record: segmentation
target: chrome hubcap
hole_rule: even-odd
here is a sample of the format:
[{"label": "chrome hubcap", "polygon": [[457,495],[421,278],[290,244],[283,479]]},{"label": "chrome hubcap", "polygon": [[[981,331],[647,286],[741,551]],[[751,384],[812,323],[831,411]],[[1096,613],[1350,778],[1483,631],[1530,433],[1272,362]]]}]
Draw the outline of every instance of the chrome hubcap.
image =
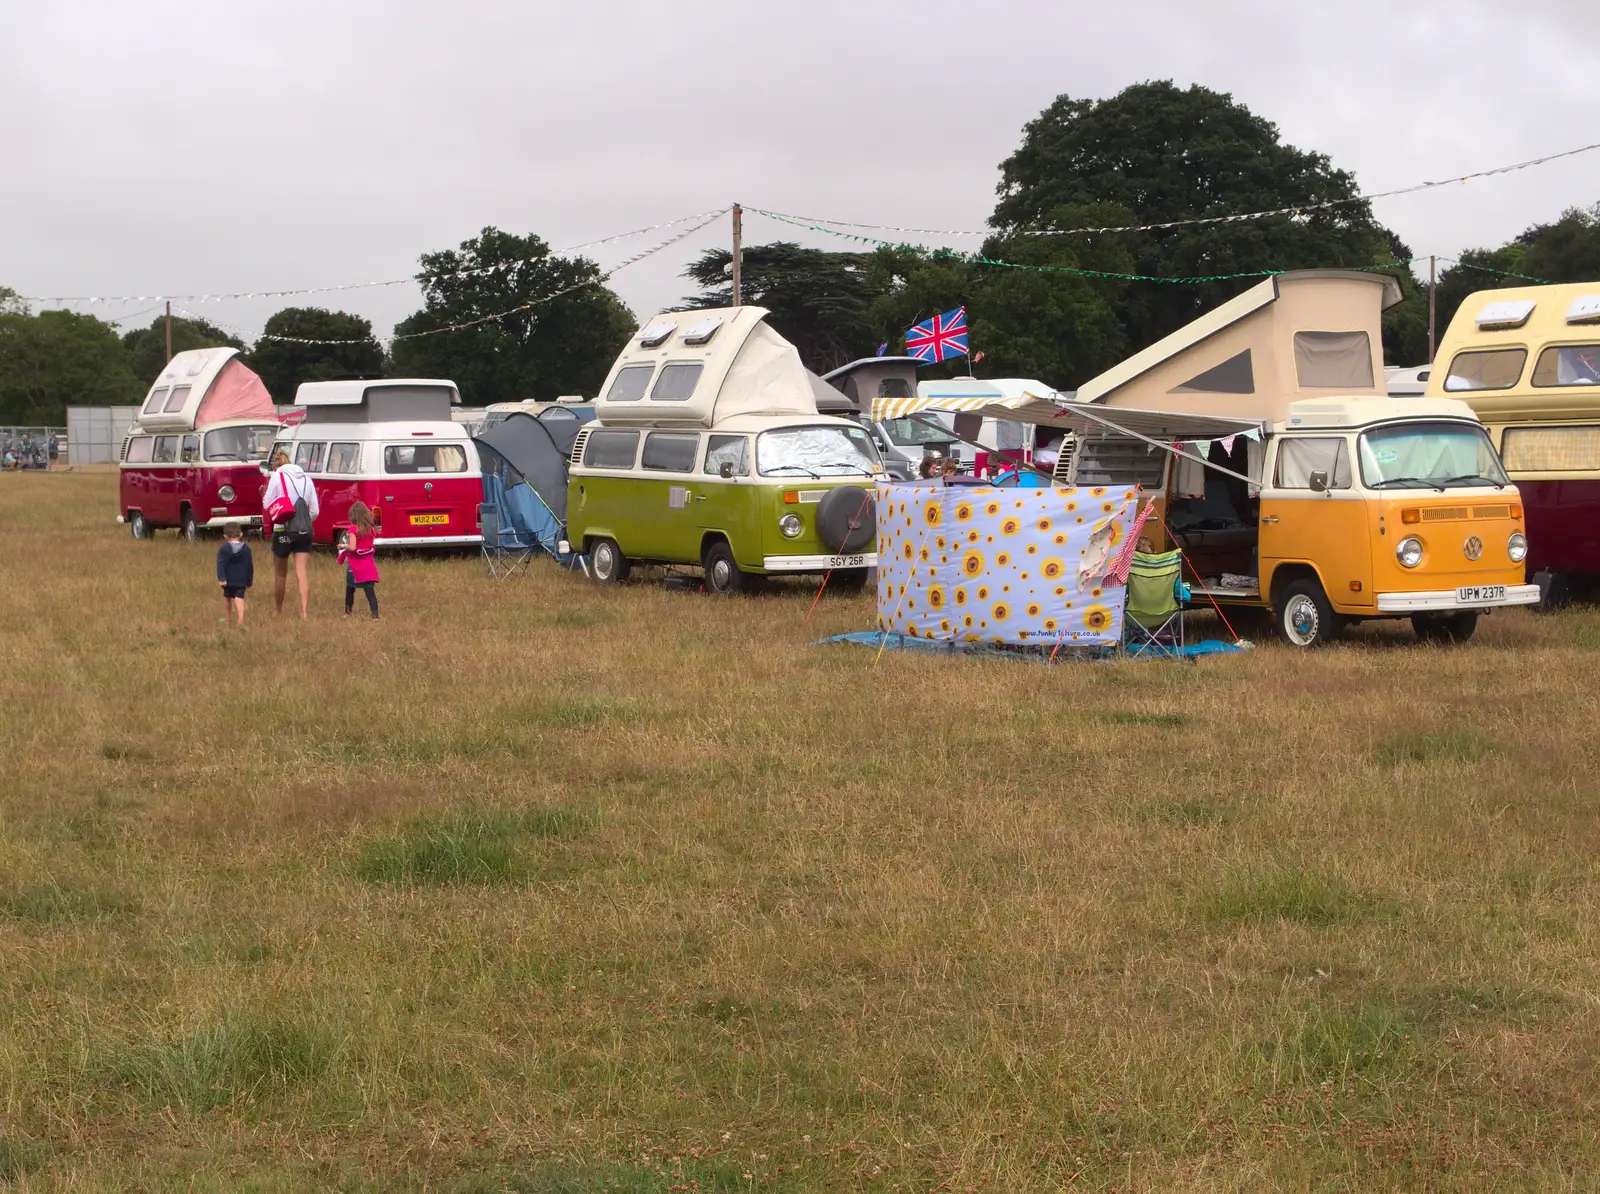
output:
[{"label": "chrome hubcap", "polygon": [[597,575],[604,579],[609,579],[614,569],[614,562],[611,550],[606,544],[596,548],[594,555],[595,568]]},{"label": "chrome hubcap", "polygon": [[713,566],[712,574],[713,586],[719,589],[727,589],[731,578],[730,565],[724,560],[718,560]]},{"label": "chrome hubcap", "polygon": [[1314,601],[1303,595],[1297,595],[1288,602],[1285,612],[1285,627],[1291,641],[1297,645],[1306,646],[1315,640],[1319,623],[1318,612]]}]

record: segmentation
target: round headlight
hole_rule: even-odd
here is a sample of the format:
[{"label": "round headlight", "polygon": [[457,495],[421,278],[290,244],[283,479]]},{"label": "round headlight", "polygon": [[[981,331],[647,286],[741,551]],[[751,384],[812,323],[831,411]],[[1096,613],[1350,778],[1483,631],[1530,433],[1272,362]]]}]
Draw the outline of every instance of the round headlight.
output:
[{"label": "round headlight", "polygon": [[779,528],[784,536],[790,538],[798,537],[803,531],[803,523],[799,516],[793,513],[784,515],[779,521]]},{"label": "round headlight", "polygon": [[1423,546],[1418,538],[1410,537],[1402,541],[1396,548],[1396,556],[1401,565],[1408,568],[1415,568],[1420,564],[1423,554]]},{"label": "round headlight", "polygon": [[219,499],[225,503],[230,503],[234,501],[236,496],[234,488],[230,485],[224,485],[219,488],[218,495]]},{"label": "round headlight", "polygon": [[1528,549],[1527,540],[1521,532],[1513,532],[1508,541],[1508,554],[1512,562],[1520,563],[1525,559]]}]

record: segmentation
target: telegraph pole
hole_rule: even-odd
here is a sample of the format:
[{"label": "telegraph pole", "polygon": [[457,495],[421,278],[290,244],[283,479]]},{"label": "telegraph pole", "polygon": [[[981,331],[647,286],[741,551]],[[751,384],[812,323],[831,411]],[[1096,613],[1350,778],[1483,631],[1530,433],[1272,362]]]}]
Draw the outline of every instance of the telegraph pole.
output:
[{"label": "telegraph pole", "polygon": [[1428,342],[1428,362],[1431,366],[1434,359],[1436,346],[1435,332],[1436,328],[1435,255],[1430,255],[1429,262]]},{"label": "telegraph pole", "polygon": [[732,257],[731,266],[732,288],[732,306],[736,308],[742,305],[742,207],[736,203],[732,209]]},{"label": "telegraph pole", "polygon": [[165,343],[166,359],[169,364],[172,357],[171,301],[167,300],[166,304],[165,327]]}]

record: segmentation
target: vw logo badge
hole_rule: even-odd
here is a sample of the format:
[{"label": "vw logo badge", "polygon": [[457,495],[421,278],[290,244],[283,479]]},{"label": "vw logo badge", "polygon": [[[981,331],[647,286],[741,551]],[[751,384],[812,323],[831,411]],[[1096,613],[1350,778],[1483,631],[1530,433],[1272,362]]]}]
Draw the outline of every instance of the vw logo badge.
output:
[{"label": "vw logo badge", "polygon": [[1463,550],[1467,560],[1476,561],[1481,557],[1483,549],[1482,540],[1476,536],[1470,536],[1465,541]]}]

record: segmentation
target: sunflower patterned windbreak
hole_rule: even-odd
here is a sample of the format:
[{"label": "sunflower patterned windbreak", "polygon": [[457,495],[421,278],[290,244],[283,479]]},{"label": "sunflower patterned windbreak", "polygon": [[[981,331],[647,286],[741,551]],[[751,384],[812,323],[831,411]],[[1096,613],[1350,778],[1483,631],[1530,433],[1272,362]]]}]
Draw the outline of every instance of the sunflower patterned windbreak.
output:
[{"label": "sunflower patterned windbreak", "polygon": [[1121,487],[1023,489],[881,483],[877,487],[878,629],[920,638],[1026,644],[1104,645],[1120,640],[1125,588],[1103,586],[1100,578],[1132,520],[1137,492]]}]

